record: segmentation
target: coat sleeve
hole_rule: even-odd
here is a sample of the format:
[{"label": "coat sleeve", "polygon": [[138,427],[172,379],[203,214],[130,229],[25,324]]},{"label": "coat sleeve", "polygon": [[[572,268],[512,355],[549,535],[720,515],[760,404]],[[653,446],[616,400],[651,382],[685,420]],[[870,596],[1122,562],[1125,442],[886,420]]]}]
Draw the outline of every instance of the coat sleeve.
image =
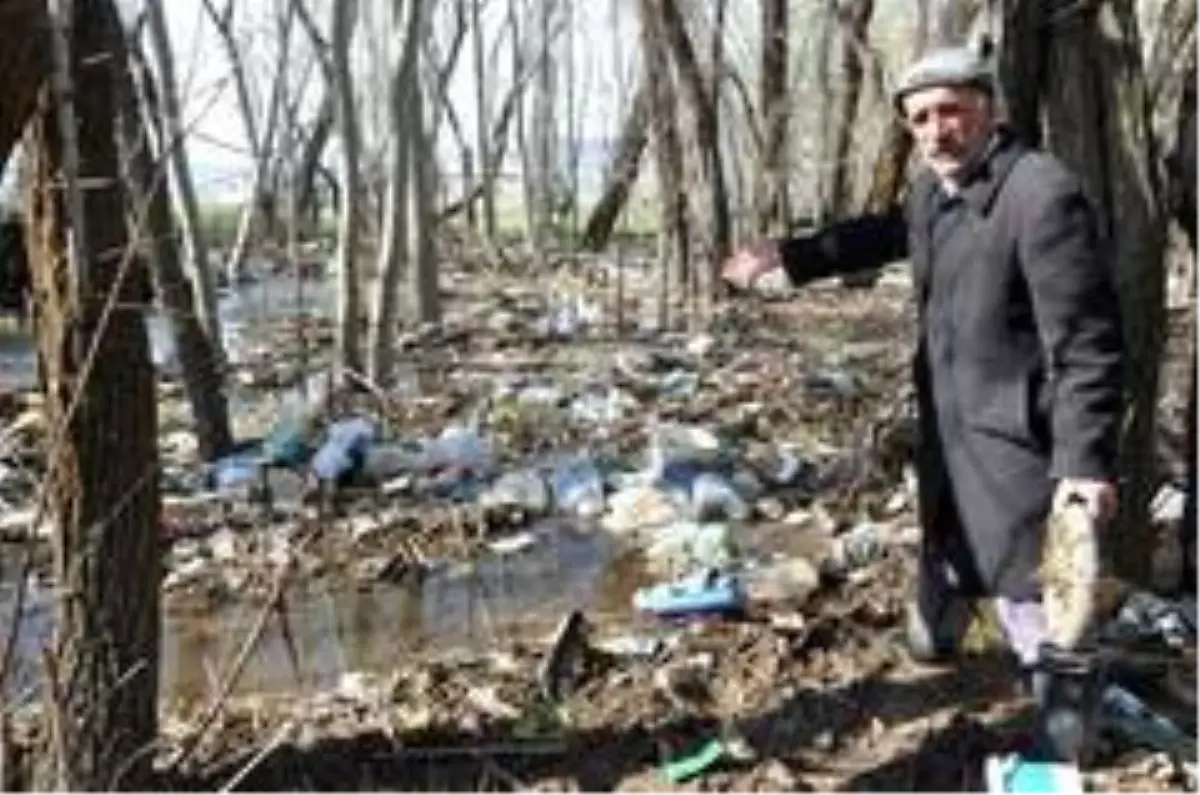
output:
[{"label": "coat sleeve", "polygon": [[824,277],[878,268],[908,255],[908,237],[904,208],[897,206],[885,213],[865,215],[830,224],[814,234],[787,239],[779,243],[780,254],[785,269],[793,284],[799,285]]},{"label": "coat sleeve", "polygon": [[1030,202],[1023,199],[1019,259],[1029,287],[1045,360],[1047,381],[1052,397],[1050,420],[1052,443],[1051,476],[1059,479],[1067,477],[1114,479],[1122,402],[1122,363],[1123,347],[1120,310],[1109,261],[1100,253],[1092,210],[1078,183],[1054,162],[1041,161],[1049,167],[1039,175]]}]

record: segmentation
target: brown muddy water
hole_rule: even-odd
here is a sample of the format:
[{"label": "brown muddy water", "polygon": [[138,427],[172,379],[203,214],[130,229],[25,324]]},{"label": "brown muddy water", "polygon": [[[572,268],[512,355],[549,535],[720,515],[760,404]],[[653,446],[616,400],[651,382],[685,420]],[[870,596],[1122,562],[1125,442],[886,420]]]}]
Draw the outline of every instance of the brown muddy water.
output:
[{"label": "brown muddy water", "polygon": [[[631,593],[646,581],[637,558],[619,552],[610,536],[550,523],[538,528],[536,545],[509,555],[487,553],[470,564],[450,563],[399,583],[354,584],[324,580],[297,583],[286,591],[283,612],[270,618],[234,688],[237,693],[306,692],[335,686],[344,674],[355,672],[385,672],[416,658],[462,654],[476,655],[518,644],[535,644],[548,640],[559,620],[573,609],[581,609],[597,624],[628,620]],[[262,608],[256,604],[232,604],[203,615],[164,616],[160,693],[165,703],[192,704],[209,699],[248,636]],[[50,641],[53,623],[52,594],[45,584],[31,584],[18,631],[14,669],[7,696],[22,703],[36,697],[40,652]],[[12,627],[20,559],[18,548],[0,549],[0,627]]]},{"label": "brown muddy water", "polygon": [[[543,640],[570,609],[583,608],[593,621],[627,614],[632,592],[641,583],[639,566],[627,555],[619,555],[606,534],[547,524],[537,529],[537,544],[509,555],[486,554],[469,564],[448,563],[400,584],[359,584],[323,579],[298,583],[285,592],[284,610],[269,620],[237,682],[236,692],[249,693],[315,690],[335,685],[345,673],[388,670],[412,657],[487,652],[490,648]],[[165,615],[161,648],[161,693],[165,703],[189,703],[210,698],[246,639],[262,608],[256,604],[232,604],[203,615]],[[271,277],[221,294],[219,306],[227,350],[235,363],[249,341],[242,336],[253,323],[306,314],[329,314],[334,296],[329,282],[308,283],[299,292],[293,279]],[[31,581],[19,624],[14,659],[5,696],[20,703],[36,698],[41,650],[50,642],[53,624],[52,592],[44,581]],[[0,390],[21,390],[36,387],[36,354],[31,332],[6,319],[0,322]],[[19,548],[0,548],[0,629],[6,638],[13,623],[22,554]],[[146,319],[153,360],[159,369],[169,373],[176,367],[171,329],[165,315],[154,313]],[[234,409],[255,395],[240,395],[235,384],[230,404]]]}]

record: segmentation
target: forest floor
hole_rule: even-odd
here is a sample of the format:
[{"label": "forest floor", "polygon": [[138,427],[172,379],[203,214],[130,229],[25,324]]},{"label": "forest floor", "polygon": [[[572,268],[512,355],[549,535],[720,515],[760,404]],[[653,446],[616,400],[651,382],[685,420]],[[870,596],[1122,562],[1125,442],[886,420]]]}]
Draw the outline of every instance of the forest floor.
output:
[{"label": "forest floor", "polygon": [[[264,619],[228,644],[225,665],[188,697],[164,692],[162,767],[167,788],[509,790],[893,791],[982,789],[985,757],[1028,747],[1033,710],[987,605],[980,606],[962,658],[938,667],[909,661],[901,642],[903,606],[913,580],[917,535],[910,463],[914,426],[908,379],[913,317],[907,280],[892,270],[869,292],[822,283],[790,296],[722,302],[702,331],[640,332],[649,308],[637,276],[562,267],[548,281],[521,270],[467,270],[448,277],[445,325],[402,338],[400,386],[324,395],[320,422],[357,415],[375,421],[377,454],[339,482],[316,490],[306,466],[280,467],[211,492],[200,488],[178,385],[163,384],[165,602],[169,620],[200,621],[238,604]],[[612,540],[605,565],[578,569],[588,587],[539,575],[505,585],[541,607],[468,648],[445,643],[413,647],[397,636],[372,639],[385,650],[368,666],[343,665],[319,687],[261,689],[238,683],[239,674],[293,590],[317,580],[363,590],[410,591],[497,557],[516,561],[549,544],[546,521]],[[1191,318],[1174,315],[1160,413],[1164,495],[1148,537],[1155,545],[1155,581],[1165,593],[1178,573],[1179,555],[1167,498],[1182,480],[1183,397]],[[318,371],[332,336],[328,322],[286,320],[258,329],[238,369],[241,386],[275,396]],[[749,602],[735,614],[658,620],[632,609],[633,592],[701,565],[743,576]],[[1105,732],[1085,779],[1090,790],[1194,790],[1194,766],[1127,736]],[[1113,675],[1185,732],[1195,759],[1195,654],[1170,650],[1113,667]],[[238,404],[239,438],[267,436],[285,411],[275,399]],[[734,491],[704,501],[696,479],[706,469]],[[566,467],[563,453],[585,454],[589,466]],[[28,420],[22,433],[33,446],[38,424]]]}]

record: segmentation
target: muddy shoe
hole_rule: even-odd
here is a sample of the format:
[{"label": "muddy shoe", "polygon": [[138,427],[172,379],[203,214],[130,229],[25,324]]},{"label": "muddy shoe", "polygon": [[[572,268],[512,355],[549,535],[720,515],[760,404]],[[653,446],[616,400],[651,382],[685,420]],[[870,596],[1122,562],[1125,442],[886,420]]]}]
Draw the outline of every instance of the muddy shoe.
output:
[{"label": "muddy shoe", "polygon": [[1051,513],[1048,519],[1039,576],[1043,591],[1043,602],[1049,640],[1062,650],[1077,648],[1093,627],[1097,610],[1097,597],[1100,569],[1096,526],[1082,501],[1071,500]]},{"label": "muddy shoe", "polygon": [[935,605],[923,604],[921,600],[913,601],[906,607],[905,626],[905,641],[909,655],[914,661],[922,663],[944,662],[956,657],[971,620],[970,600],[960,596],[946,596]]}]

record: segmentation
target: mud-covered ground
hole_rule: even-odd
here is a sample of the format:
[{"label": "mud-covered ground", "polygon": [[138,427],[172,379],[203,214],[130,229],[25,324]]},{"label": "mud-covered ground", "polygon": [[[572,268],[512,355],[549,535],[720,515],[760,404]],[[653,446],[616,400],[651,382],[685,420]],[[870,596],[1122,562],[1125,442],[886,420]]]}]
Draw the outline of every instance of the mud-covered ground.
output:
[{"label": "mud-covered ground", "polygon": [[[254,789],[801,790],[978,790],[985,756],[1028,746],[1031,708],[986,606],[981,607],[962,659],[947,666],[917,666],[903,654],[900,616],[913,571],[916,535],[909,461],[913,427],[907,385],[912,316],[907,283],[898,269],[870,291],[847,291],[829,282],[783,298],[720,302],[711,322],[668,333],[640,332],[637,277],[598,278],[562,267],[551,285],[526,273],[472,270],[449,280],[446,327],[405,337],[400,387],[329,396],[322,411],[336,417],[355,411],[378,418],[388,439],[428,438],[471,417],[495,460],[488,478],[450,468],[362,479],[319,494],[304,471],[272,473],[272,506],[264,507],[252,489],[197,498],[177,385],[164,384],[162,444],[168,503],[163,518],[167,614],[201,617],[233,602],[259,608],[298,582],[317,579],[362,587],[424,576],[435,566],[458,565],[525,531],[543,507],[489,506],[482,496],[495,476],[557,451],[587,449],[613,469],[635,470],[645,454],[651,421],[685,423],[711,430],[764,482],[783,449],[802,463],[801,474],[757,490],[747,516],[727,524],[738,552],[758,573],[783,563],[788,576],[752,576],[751,602],[742,616],[662,623],[629,609],[630,589],[657,579],[642,544],[621,542],[638,575],[604,580],[576,623],[561,611],[527,637],[499,636],[486,648],[397,651],[392,664],[342,673],[335,686],[301,692],[246,692],[164,704],[161,768],[166,788],[237,786]],[[296,340],[303,339],[305,367],[320,365],[331,337],[326,322],[283,320],[262,329],[238,376],[244,388],[273,395],[297,380]],[[1191,770],[1127,738],[1104,736],[1087,782],[1094,790],[1192,790]],[[1120,673],[1157,709],[1195,733],[1194,652],[1190,666],[1156,659]],[[1176,312],[1166,376],[1160,458],[1169,477],[1181,474],[1184,367],[1191,319]],[[237,416],[240,437],[264,435],[280,409],[268,396]],[[1166,525],[1152,530],[1158,583],[1168,584],[1179,563]],[[720,741],[719,757],[677,782],[669,763],[692,755]],[[869,525],[872,551],[848,563],[838,541]],[[580,395],[600,396],[589,414],[578,408]]]}]

